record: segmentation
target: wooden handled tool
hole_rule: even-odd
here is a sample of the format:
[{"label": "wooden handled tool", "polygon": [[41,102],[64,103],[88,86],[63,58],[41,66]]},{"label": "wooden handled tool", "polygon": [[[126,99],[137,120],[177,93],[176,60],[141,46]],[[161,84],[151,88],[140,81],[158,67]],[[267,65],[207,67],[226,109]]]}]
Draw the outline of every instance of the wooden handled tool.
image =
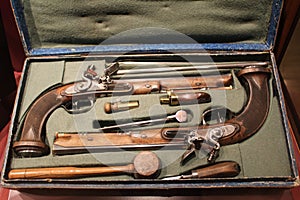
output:
[{"label": "wooden handled tool", "polygon": [[181,179],[200,178],[217,178],[232,177],[237,176],[240,172],[241,169],[240,168],[239,164],[233,161],[225,161],[227,162],[222,162],[218,163],[205,167],[194,170],[192,170],[191,174],[186,175],[182,175],[169,177],[163,178],[163,180],[176,180]]},{"label": "wooden handled tool", "polygon": [[160,167],[160,159],[153,152],[147,151],[142,151],[134,158],[133,163],[127,165],[121,166],[96,167],[66,167],[44,168],[38,168],[18,169],[14,169],[10,171],[8,175],[9,179],[34,179],[47,178],[51,179],[60,178],[75,178],[89,176],[109,175],[111,174],[128,173],[134,175],[135,178],[154,178],[159,175]]}]

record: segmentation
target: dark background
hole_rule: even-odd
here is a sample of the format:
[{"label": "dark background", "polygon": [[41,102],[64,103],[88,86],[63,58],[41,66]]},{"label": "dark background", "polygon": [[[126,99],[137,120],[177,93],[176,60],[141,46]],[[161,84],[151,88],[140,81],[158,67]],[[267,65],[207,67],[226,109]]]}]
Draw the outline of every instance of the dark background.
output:
[{"label": "dark background", "polygon": [[[300,0],[285,0],[283,8],[276,41],[274,51],[282,77],[282,85],[285,96],[291,126],[294,133],[292,136],[300,144],[300,135],[299,137],[300,123],[299,119],[300,113],[300,33],[299,10]],[[0,163],[3,164],[4,152],[9,126],[10,119],[18,84],[22,70],[23,64],[26,57],[23,49],[10,5],[9,0],[1,0],[0,5],[0,86]],[[300,188],[298,187],[275,196],[268,196],[258,193],[248,197],[244,195],[243,199],[267,199],[299,199],[300,195]],[[0,188],[0,194],[1,200],[7,200],[10,193],[12,199],[16,200],[27,199],[40,199],[41,196],[30,195],[17,192],[11,192],[6,189]],[[295,149],[297,162],[299,167],[299,149],[295,141]],[[234,198],[234,194],[228,196],[233,199],[239,199],[239,197]],[[175,197],[173,199],[182,199]],[[111,199],[118,199],[116,198],[108,198]],[[215,199],[221,199],[217,197]]]}]

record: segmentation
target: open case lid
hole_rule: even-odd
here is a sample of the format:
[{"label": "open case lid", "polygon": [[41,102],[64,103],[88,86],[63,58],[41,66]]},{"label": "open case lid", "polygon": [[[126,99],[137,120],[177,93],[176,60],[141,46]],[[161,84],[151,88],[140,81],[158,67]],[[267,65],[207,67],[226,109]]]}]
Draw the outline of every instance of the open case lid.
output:
[{"label": "open case lid", "polygon": [[168,50],[192,51],[207,50],[219,50],[232,51],[236,50],[255,51],[265,51],[272,50],[275,38],[277,26],[282,4],[282,0],[210,0],[196,1],[190,0],[180,1],[176,0],[166,1],[153,1],[121,0],[115,1],[95,0],[83,1],[73,0],[63,1],[53,0],[49,1],[43,0],[11,0],[12,5],[24,47],[27,56],[77,54],[93,52],[114,52]]}]

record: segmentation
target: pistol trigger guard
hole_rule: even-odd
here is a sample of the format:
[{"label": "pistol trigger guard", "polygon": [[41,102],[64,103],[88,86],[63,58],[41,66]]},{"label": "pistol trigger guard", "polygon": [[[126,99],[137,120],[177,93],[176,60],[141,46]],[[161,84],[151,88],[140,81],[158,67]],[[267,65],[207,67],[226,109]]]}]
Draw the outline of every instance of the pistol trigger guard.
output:
[{"label": "pistol trigger guard", "polygon": [[232,111],[225,107],[219,106],[215,106],[217,107],[213,107],[203,112],[202,117],[201,115],[201,120],[203,125],[209,125],[214,123],[207,123],[210,121],[216,121],[216,124],[225,123],[226,120],[233,118],[234,114]]},{"label": "pistol trigger guard", "polygon": [[90,98],[85,102],[89,102],[86,104],[90,104],[88,106],[81,108],[80,107],[80,103],[79,105],[80,100],[71,101],[71,102],[65,105],[63,105],[63,107],[68,113],[73,114],[77,114],[86,112],[90,110],[91,110],[94,105],[94,100]]}]

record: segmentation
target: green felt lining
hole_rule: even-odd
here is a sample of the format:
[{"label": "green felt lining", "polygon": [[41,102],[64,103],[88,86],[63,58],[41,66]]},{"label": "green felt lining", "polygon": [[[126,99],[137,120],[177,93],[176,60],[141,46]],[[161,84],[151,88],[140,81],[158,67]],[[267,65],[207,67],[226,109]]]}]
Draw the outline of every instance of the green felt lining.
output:
[{"label": "green felt lining", "polygon": [[154,43],[158,44],[165,43],[234,43],[238,42],[245,43],[262,43],[266,41],[271,13],[272,0],[255,0],[251,1],[247,0],[205,0],[199,1],[187,0],[155,1],[140,1],[134,0],[126,1],[122,0],[112,1],[99,0],[81,1],[72,0],[64,1],[54,0],[50,1],[32,0],[27,0],[22,2],[24,7],[24,14],[31,44],[33,48],[47,48],[73,46],[73,47],[103,44],[130,44],[143,43],[141,44]]},{"label": "green felt lining", "polygon": [[[259,177],[263,176],[280,177],[290,176],[291,172],[286,142],[279,104],[275,95],[271,100],[270,111],[267,120],[261,129],[254,136],[239,144],[235,144],[222,147],[218,161],[232,160],[238,162],[242,167],[242,172],[238,177]],[[92,110],[88,112],[75,115],[71,115],[62,108],[58,108],[51,115],[46,124],[47,136],[47,143],[52,147],[55,132],[60,131],[94,131],[91,121],[95,119],[107,120],[128,118],[130,116],[137,118],[150,115],[149,113],[154,115],[162,112],[169,113],[177,111],[181,106],[161,106],[158,99],[162,94],[152,94],[150,95],[138,95],[119,97],[107,97],[97,99]],[[39,93],[53,84],[74,81],[78,76],[78,72],[85,62],[68,60],[70,61],[33,61],[28,63],[28,69],[24,95],[22,97],[22,110],[25,110],[30,103]],[[106,152],[91,154],[83,154],[63,156],[54,156],[51,154],[46,156],[34,158],[12,158],[11,164],[11,168],[45,167],[66,166],[83,166],[110,165],[125,164],[131,162],[136,152],[123,151],[121,152]],[[198,105],[182,106],[184,108],[189,110],[194,114],[193,119],[183,126],[190,126],[199,123],[200,114],[206,109],[215,105],[222,105],[227,107],[234,112],[239,112],[247,101],[244,90],[239,83],[239,81],[234,76],[235,86],[232,90],[206,90],[211,94],[213,103],[209,103]],[[183,166],[180,166],[179,159],[184,151],[183,149],[175,150],[165,150],[163,149],[155,151],[163,162],[163,168],[160,176],[175,175],[194,168],[198,166],[207,164],[206,158],[200,153],[193,159]],[[123,113],[109,114],[104,114],[103,105],[106,101],[114,101],[120,98],[133,100],[137,100],[141,102],[140,107]],[[133,179],[131,176],[107,176],[105,177],[98,177],[84,178],[87,180]],[[272,78],[269,82],[272,92]],[[161,127],[161,125],[157,125],[152,128]],[[224,93],[226,97],[224,102]]]}]

